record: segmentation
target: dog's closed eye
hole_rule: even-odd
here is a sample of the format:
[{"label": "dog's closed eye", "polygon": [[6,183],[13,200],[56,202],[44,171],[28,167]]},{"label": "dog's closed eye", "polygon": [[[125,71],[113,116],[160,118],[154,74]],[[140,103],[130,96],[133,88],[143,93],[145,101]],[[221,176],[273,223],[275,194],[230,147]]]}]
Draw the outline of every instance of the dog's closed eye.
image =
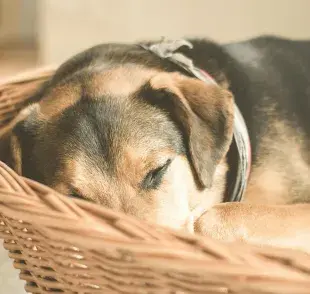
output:
[{"label": "dog's closed eye", "polygon": [[146,175],[141,184],[142,189],[150,190],[151,189],[155,189],[159,187],[162,181],[163,177],[166,172],[172,161],[171,159],[168,159],[165,163],[157,168],[152,170]]}]

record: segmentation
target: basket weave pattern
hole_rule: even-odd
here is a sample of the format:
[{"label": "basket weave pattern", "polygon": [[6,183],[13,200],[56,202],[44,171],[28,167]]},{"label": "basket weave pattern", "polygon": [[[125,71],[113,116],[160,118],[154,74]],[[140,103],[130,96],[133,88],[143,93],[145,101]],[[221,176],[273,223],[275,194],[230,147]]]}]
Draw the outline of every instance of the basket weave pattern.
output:
[{"label": "basket weave pattern", "polygon": [[[179,293],[258,293],[287,294],[310,293],[310,255],[297,251],[237,244],[226,244],[207,238],[182,233],[138,221],[134,218],[110,210],[82,200],[68,198],[43,185],[19,176],[4,164],[0,162],[0,238],[4,239],[4,245],[14,262],[14,267],[20,270],[20,278],[27,281],[26,291],[32,293]],[[7,131],[17,114],[22,109],[30,95],[52,74],[52,70],[41,70],[1,83],[0,88],[0,135]]]}]

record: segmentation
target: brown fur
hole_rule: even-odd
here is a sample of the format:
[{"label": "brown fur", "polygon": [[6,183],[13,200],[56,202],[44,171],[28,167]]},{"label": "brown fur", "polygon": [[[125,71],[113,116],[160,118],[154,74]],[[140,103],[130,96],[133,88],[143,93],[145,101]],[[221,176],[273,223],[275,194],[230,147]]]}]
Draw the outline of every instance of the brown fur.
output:
[{"label": "brown fur", "polygon": [[156,74],[158,70],[152,70],[138,66],[133,65],[124,67],[120,66],[103,72],[94,73],[90,73],[85,76],[78,76],[70,82],[62,83],[51,89],[43,99],[39,102],[40,108],[40,118],[48,120],[62,113],[73,105],[82,98],[93,99],[98,99],[98,98],[111,93],[116,96],[122,96],[131,94],[152,76]]},{"label": "brown fur", "polygon": [[259,160],[252,168],[252,174],[250,179],[245,197],[245,202],[263,204],[280,204],[301,203],[310,202],[310,170],[306,158],[305,144],[302,132],[296,128],[294,129],[285,121],[278,118],[274,108],[271,107],[265,110],[268,111],[270,116],[274,116],[273,124],[269,126],[265,135],[262,139],[259,145]]},{"label": "brown fur", "polygon": [[[195,171],[198,173],[198,177],[200,184],[204,187],[211,187],[212,183],[214,170],[222,160],[226,154],[231,143],[233,131],[233,102],[232,95],[227,91],[213,84],[207,85],[196,79],[183,77],[178,74],[162,74],[154,77],[150,82],[151,86],[155,89],[164,89],[175,94],[178,98],[174,106],[178,118],[181,124],[185,124],[184,128],[186,133],[189,138],[189,151],[191,155]],[[209,126],[214,126],[222,119],[224,120],[223,133],[215,135]],[[220,135],[222,141],[218,146],[215,142]],[[207,148],[211,152],[204,152]]]}]

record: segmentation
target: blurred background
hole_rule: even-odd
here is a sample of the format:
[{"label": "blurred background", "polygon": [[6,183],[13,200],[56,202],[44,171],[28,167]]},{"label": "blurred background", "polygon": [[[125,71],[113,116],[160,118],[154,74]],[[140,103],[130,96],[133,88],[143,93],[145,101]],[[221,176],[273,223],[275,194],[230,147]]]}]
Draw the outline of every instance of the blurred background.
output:
[{"label": "blurred background", "polygon": [[[174,38],[186,36],[208,37],[219,42],[226,42],[240,40],[262,34],[274,34],[290,38],[299,39],[310,38],[310,0],[152,0],[0,0],[0,79],[18,72],[39,66],[57,64],[74,54],[93,45],[104,42],[127,42],[151,38],[157,39],[163,36]],[[14,294],[25,293],[22,282],[18,280],[18,271],[13,269],[5,251],[0,247],[0,293]]]},{"label": "blurred background", "polygon": [[173,38],[185,36],[206,36],[220,42],[225,42],[238,40],[261,34],[275,34],[287,37],[301,39],[310,37],[310,0],[192,0],[44,0],[0,0],[0,77],[20,71],[31,67],[59,63],[73,54],[97,43],[117,41],[128,42],[148,38],[157,38],[164,36]]}]

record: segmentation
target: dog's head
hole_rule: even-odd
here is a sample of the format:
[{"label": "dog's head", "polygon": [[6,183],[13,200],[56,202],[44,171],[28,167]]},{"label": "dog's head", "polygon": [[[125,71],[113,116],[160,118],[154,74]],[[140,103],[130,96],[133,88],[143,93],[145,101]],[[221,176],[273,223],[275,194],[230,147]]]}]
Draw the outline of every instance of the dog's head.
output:
[{"label": "dog's head", "polygon": [[110,45],[109,50],[101,50],[100,54],[88,51],[74,58],[59,69],[45,88],[39,102],[30,106],[25,117],[16,125],[12,132],[2,144],[2,149],[6,151],[5,161],[21,174],[50,186],[63,193],[96,202],[110,208],[161,224],[176,228],[182,228],[191,210],[198,205],[207,206],[221,200],[225,183],[226,166],[224,160],[232,139],[233,127],[233,99],[230,93],[217,86],[207,84],[179,73],[167,71],[160,63],[160,58],[151,62],[139,57],[147,52],[130,54],[130,48],[120,50]]}]

